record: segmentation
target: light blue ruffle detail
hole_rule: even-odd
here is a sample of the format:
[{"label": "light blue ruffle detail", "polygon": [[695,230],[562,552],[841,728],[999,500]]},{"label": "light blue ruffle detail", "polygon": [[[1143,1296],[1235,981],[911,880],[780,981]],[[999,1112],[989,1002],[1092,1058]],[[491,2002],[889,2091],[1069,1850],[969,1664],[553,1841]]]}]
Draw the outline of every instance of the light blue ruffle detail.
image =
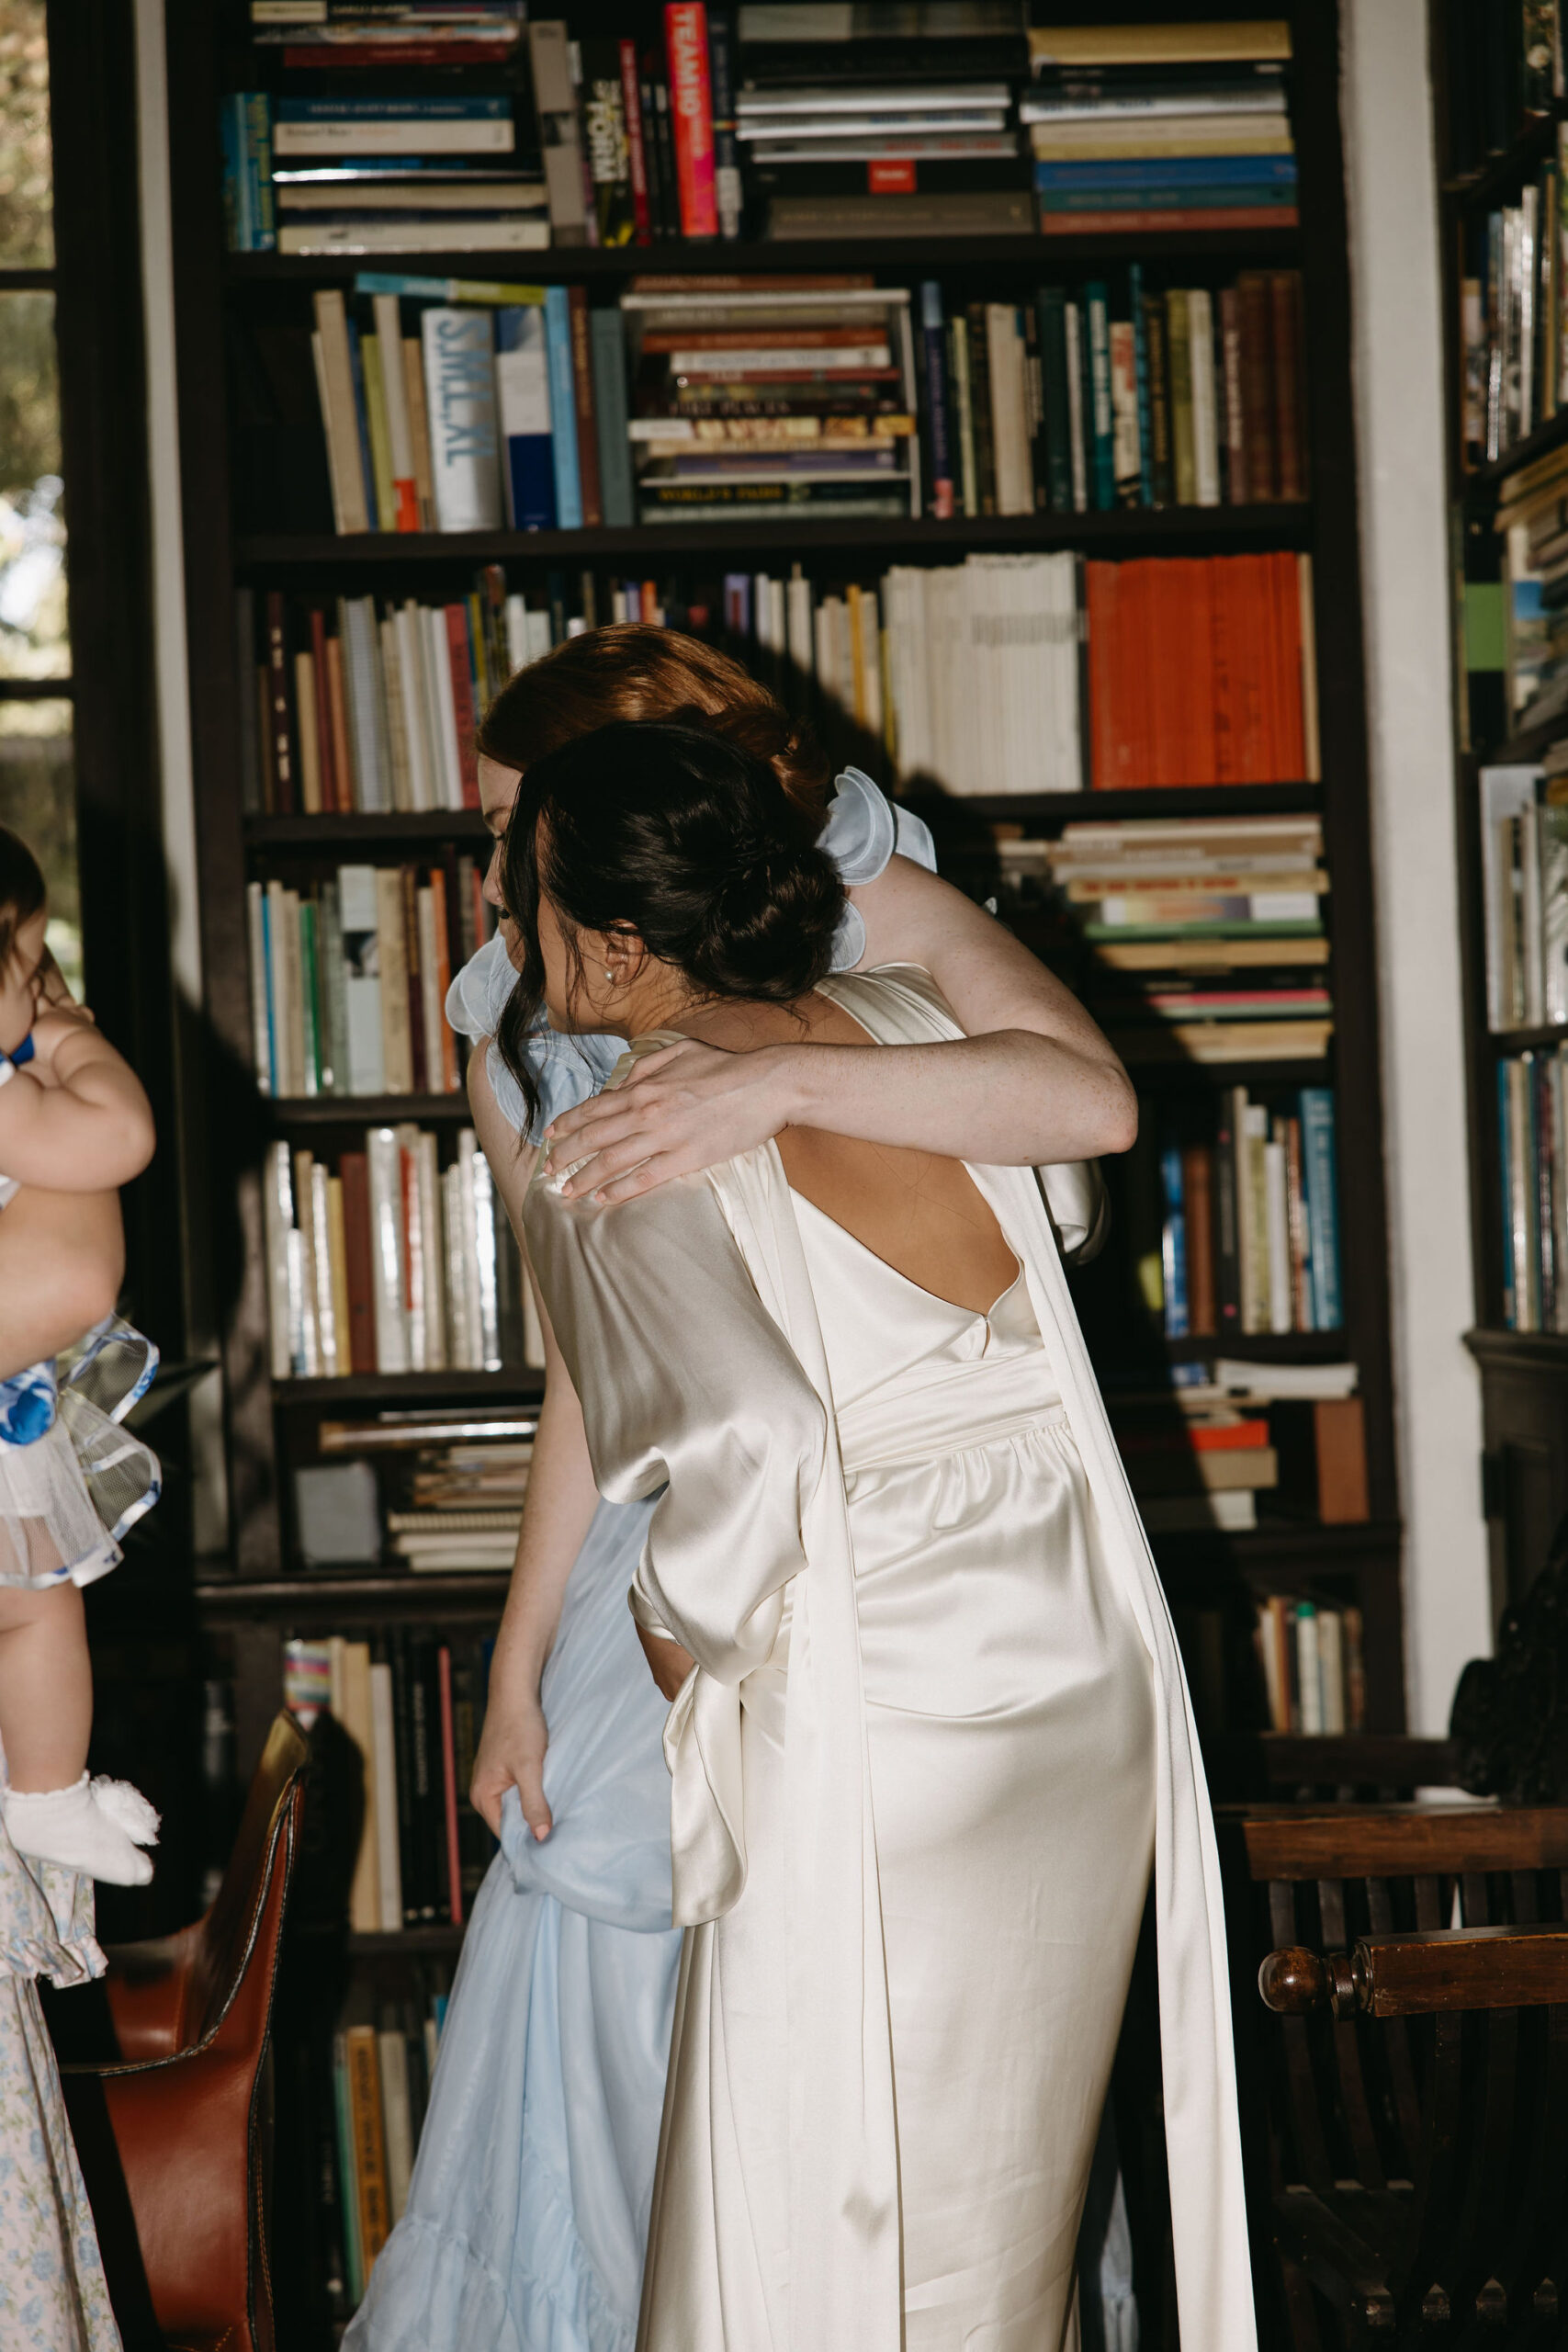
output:
[{"label": "light blue ruffle detail", "polygon": [[29,1446],[46,1434],[56,1419],[57,1398],[55,1368],[51,1359],[0,1382],[0,1443],[20,1446]]},{"label": "light blue ruffle detail", "polygon": [[[623,1041],[604,1035],[561,1036],[542,1015],[530,1035],[529,1062],[540,1096],[540,1112],[531,1126],[521,1088],[491,1046],[486,1069],[499,1110],[512,1126],[537,1146],[551,1120],[603,1089],[626,1048]],[[818,843],[834,861],[847,888],[877,879],[896,852],[934,872],[937,866],[931,834],[920,818],[890,803],[873,780],[853,766],[840,773]],[[461,967],[450,984],[446,1005],[446,1020],[455,1032],[477,1042],[493,1038],[517,977],[499,933]],[[831,967],[836,973],[853,970],[867,950],[863,919],[853,905],[846,905],[836,936]]]}]

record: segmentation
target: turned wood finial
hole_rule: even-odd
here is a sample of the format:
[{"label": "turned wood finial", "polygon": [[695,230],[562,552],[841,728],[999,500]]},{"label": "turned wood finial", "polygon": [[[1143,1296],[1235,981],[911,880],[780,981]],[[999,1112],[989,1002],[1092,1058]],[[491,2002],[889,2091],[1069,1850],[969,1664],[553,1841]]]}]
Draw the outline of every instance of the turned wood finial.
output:
[{"label": "turned wood finial", "polygon": [[1322,1957],[1302,1947],[1290,1947],[1267,1954],[1259,1968],[1258,1987],[1266,2007],[1281,2015],[1304,2015],[1326,2005],[1329,1996],[1329,1977]]}]

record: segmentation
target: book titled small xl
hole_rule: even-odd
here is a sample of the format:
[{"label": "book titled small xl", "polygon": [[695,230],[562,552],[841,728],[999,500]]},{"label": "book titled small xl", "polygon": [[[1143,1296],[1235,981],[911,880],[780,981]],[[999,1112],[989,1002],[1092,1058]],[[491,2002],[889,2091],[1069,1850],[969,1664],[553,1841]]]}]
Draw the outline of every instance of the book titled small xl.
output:
[{"label": "book titled small xl", "polygon": [[422,326],[434,505],[438,528],[446,532],[497,530],[501,524],[501,491],[491,321],[488,311],[434,306],[423,314]]}]

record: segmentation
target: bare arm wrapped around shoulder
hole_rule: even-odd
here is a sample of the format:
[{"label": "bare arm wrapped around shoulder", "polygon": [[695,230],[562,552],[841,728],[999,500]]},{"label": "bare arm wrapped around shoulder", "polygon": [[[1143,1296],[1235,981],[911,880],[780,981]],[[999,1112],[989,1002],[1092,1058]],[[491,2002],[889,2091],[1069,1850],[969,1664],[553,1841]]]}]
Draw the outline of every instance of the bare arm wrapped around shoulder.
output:
[{"label": "bare arm wrapped around shoulder", "polygon": [[1112,1046],[1074,996],[997,921],[941,878],[897,855],[881,876],[852,893],[867,927],[868,948],[863,966],[913,962],[930,972],[967,1035],[963,1040],[910,1046],[775,1045],[743,1055],[689,1041],[641,1060],[628,1082],[561,1115],[549,1130],[550,1164],[558,1170],[592,1155],[566,1186],[567,1194],[623,1200],[668,1180],[733,1158],[793,1125],[998,1164],[1044,1166],[1126,1150],[1137,1134],[1136,1095]]},{"label": "bare arm wrapped around shoulder", "polygon": [[40,1013],[33,1031],[35,1060],[0,1087],[0,1170],[21,1184],[62,1193],[96,1193],[128,1183],[149,1164],[154,1146],[154,1131],[147,1097],[134,1073],[83,1011],[68,1004],[52,1004]]}]

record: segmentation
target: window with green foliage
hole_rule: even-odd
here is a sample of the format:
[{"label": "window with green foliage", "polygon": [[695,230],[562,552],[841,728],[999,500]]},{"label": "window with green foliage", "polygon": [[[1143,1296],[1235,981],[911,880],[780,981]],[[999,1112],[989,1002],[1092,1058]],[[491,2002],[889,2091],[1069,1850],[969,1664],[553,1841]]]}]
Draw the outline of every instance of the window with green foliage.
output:
[{"label": "window with green foliage", "polygon": [[66,598],[66,493],[62,472],[54,318],[52,187],[46,0],[0,0],[0,819],[28,840],[44,866],[50,892],[50,944],[70,984],[80,989],[82,963],[76,856],[71,654]]}]

